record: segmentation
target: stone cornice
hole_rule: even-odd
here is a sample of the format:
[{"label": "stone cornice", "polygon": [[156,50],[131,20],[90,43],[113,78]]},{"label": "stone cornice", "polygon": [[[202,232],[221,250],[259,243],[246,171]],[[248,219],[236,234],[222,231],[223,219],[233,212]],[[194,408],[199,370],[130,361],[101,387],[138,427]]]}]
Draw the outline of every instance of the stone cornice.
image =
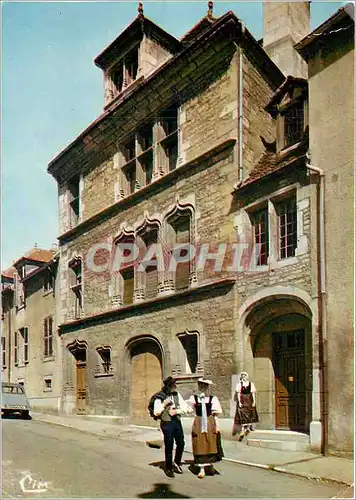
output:
[{"label": "stone cornice", "polygon": [[236,282],[236,278],[223,278],[223,279],[212,281],[181,292],[175,293],[154,298],[150,300],[113,309],[103,312],[58,325],[59,333],[65,333],[65,330],[71,330],[97,324],[104,321],[108,322],[117,321],[129,316],[137,316],[156,307],[160,309],[171,306],[173,302],[175,306],[182,299],[189,298],[191,300],[199,300],[199,296],[205,293],[226,288],[233,287]]},{"label": "stone cornice", "polygon": [[59,236],[58,240],[62,244],[72,240],[84,232],[89,230],[103,220],[107,219],[126,209],[139,203],[143,198],[147,199],[168,186],[176,183],[180,178],[192,175],[200,169],[208,168],[212,165],[224,158],[230,153],[236,142],[236,139],[229,139],[216,146],[165,175],[155,180],[150,184],[121,200],[107,207],[91,217],[85,220],[72,229]]}]

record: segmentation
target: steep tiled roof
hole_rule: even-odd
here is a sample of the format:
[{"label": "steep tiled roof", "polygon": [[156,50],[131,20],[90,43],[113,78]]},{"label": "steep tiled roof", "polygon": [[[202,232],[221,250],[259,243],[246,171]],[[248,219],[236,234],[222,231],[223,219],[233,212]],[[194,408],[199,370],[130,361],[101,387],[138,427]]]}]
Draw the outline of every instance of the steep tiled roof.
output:
[{"label": "steep tiled roof", "polygon": [[17,270],[13,267],[11,267],[1,272],[1,275],[5,277],[6,278],[13,278],[14,274],[16,271]]},{"label": "steep tiled roof", "polygon": [[14,266],[23,260],[28,260],[40,262],[49,262],[53,258],[55,251],[37,248],[33,248],[27,252],[14,263]]},{"label": "steep tiled roof", "polygon": [[304,141],[296,147],[284,152],[276,152],[266,151],[254,167],[247,178],[238,186],[237,191],[252,183],[284,168],[298,161],[306,158],[308,147],[307,141]]}]

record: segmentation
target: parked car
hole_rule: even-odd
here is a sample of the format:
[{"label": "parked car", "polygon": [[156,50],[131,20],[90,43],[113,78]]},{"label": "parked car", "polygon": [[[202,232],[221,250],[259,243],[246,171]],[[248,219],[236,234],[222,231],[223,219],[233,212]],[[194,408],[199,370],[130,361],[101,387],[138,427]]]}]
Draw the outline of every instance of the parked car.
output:
[{"label": "parked car", "polygon": [[20,384],[14,383],[2,382],[2,388],[1,407],[2,415],[6,416],[10,414],[20,413],[22,417],[27,419],[30,418],[30,406],[25,393],[24,387]]}]

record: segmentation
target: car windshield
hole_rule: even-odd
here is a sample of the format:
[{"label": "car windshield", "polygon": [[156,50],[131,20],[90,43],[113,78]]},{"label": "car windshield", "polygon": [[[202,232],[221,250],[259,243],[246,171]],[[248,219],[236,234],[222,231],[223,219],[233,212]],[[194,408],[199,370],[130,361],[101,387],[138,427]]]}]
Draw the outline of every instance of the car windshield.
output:
[{"label": "car windshield", "polygon": [[2,392],[5,394],[23,394],[24,392],[22,387],[21,386],[17,386],[3,385],[2,388]]}]

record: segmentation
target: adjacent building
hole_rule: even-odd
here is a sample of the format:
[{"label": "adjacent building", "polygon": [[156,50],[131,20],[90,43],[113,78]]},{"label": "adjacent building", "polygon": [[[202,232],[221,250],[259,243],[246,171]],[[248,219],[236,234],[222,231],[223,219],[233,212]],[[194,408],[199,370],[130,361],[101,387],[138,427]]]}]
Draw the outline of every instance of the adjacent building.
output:
[{"label": "adjacent building", "polygon": [[354,350],[354,244],[355,240],[354,209],[354,95],[354,4],[350,3],[340,9],[326,21],[297,44],[296,48],[308,64],[310,147],[310,174],[318,187],[318,203],[316,211],[319,224],[315,231],[319,241],[318,251],[320,282],[319,289],[320,311],[320,342],[322,346],[322,389],[325,393],[323,408],[325,423],[325,442],[329,443],[330,449],[353,450],[354,410],[354,360],[352,354]]},{"label": "adjacent building", "polygon": [[14,263],[12,267],[2,273],[2,380],[21,383],[25,386],[27,395],[33,410],[43,410],[56,412],[60,410],[61,381],[60,376],[60,340],[57,334],[56,319],[56,285],[58,258],[55,251],[33,248]]}]

